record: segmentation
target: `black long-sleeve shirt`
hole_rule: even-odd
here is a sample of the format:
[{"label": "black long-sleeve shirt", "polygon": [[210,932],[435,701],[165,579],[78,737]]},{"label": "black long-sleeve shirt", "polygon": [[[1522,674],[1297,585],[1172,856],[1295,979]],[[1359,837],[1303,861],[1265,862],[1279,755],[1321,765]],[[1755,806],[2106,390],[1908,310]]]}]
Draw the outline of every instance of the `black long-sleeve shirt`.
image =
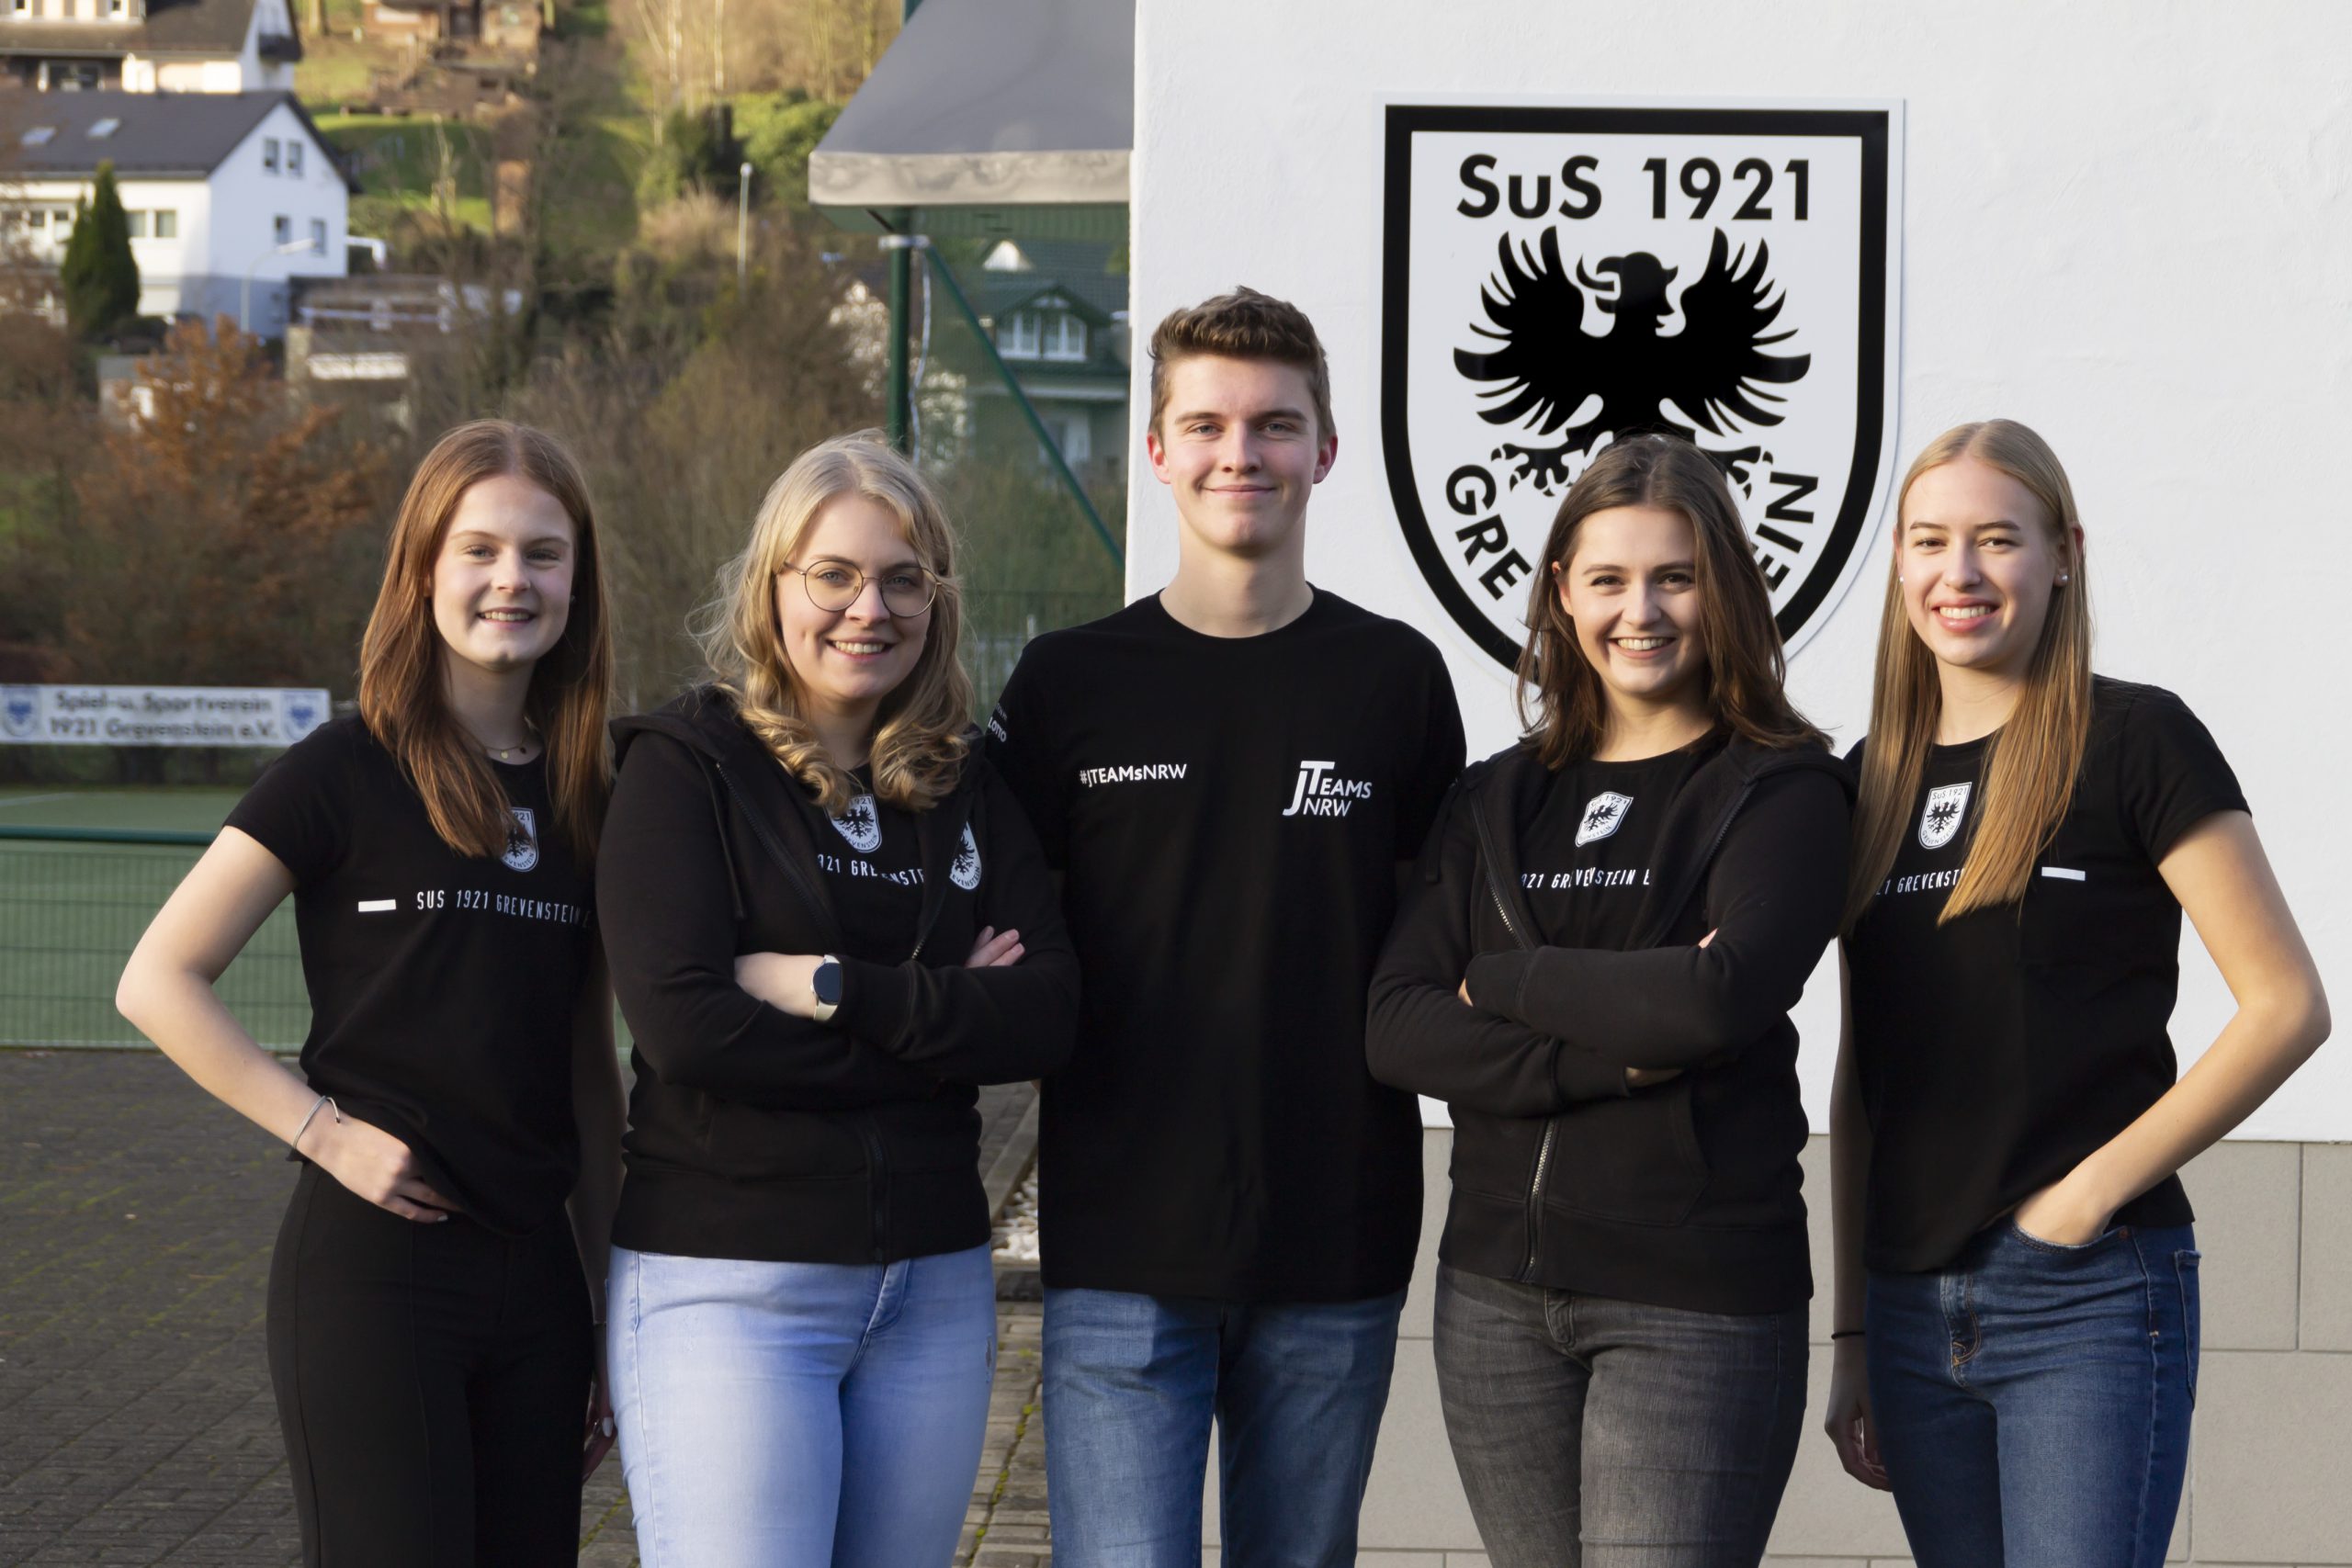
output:
[{"label": "black long-sleeve shirt", "polygon": [[[1476,1272],[1697,1310],[1762,1313],[1792,1304],[1810,1293],[1797,1156],[1806,1134],[1795,1075],[1796,1032],[1787,1015],[1834,932],[1843,894],[1851,788],[1842,765],[1819,750],[1776,751],[1720,739],[1636,763],[1583,763],[1553,775],[1518,747],[1467,774],[1423,860],[1423,884],[1394,930],[1373,984],[1368,1053],[1376,1077],[1448,1100],[1455,1116],[1454,1195],[1441,1256]],[[1664,1084],[1629,1090],[1626,1067],[1679,1068]]]},{"label": "black long-sleeve shirt", "polygon": [[[619,723],[623,760],[599,852],[598,908],[616,996],[634,1035],[636,1076],[626,1148],[628,1171],[614,1238],[635,1250],[772,1260],[883,1262],[979,1245],[989,1226],[977,1172],[976,1084],[1027,1079],[1062,1066],[1075,1038],[1077,965],[1036,841],[1006,787],[976,754],[953,795],[912,818],[920,842],[903,872],[922,891],[904,907],[903,931],[872,927],[854,939],[842,921],[797,786],[735,719],[723,700],[697,693],[657,714]],[[734,977],[735,958],[754,952],[836,954],[843,964],[843,997],[823,1024],[783,1012],[744,991]],[[1015,965],[969,970],[962,964],[981,925],[1021,931],[1026,955]]]}]

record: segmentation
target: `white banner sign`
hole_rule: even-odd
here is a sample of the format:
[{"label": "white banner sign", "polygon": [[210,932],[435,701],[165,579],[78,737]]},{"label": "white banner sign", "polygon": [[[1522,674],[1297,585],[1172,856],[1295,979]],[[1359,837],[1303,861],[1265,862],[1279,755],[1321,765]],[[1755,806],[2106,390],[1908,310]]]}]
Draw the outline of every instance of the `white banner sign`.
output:
[{"label": "white banner sign", "polygon": [[0,686],[0,743],[174,746],[284,747],[302,739],[331,716],[328,693],[315,689],[71,685]]}]

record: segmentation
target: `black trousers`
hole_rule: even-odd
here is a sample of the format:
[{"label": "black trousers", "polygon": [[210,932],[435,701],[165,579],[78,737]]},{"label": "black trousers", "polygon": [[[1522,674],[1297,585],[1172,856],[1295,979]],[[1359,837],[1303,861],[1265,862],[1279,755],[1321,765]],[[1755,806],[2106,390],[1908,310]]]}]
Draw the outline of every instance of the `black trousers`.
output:
[{"label": "black trousers", "polygon": [[594,1362],[589,1302],[572,1236],[561,1214],[525,1237],[501,1237],[461,1215],[435,1224],[412,1222],[368,1203],[306,1163],[281,1227],[268,1283],[267,1347],[309,1568],[528,1568],[576,1562],[581,1498],[580,1456]]}]

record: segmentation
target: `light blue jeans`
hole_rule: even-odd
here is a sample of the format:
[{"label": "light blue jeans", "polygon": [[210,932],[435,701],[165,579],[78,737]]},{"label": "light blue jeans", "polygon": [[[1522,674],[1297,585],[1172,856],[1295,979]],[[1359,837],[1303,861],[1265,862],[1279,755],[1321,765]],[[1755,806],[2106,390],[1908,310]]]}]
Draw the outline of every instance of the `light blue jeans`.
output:
[{"label": "light blue jeans", "polygon": [[983,1247],[875,1266],[727,1260],[614,1250],[608,1289],[608,1362],[625,1473],[643,1568],[945,1568],[958,1541],[982,1447],[997,1341],[989,1248]]},{"label": "light blue jeans", "polygon": [[1219,1442],[1222,1562],[1229,1568],[1352,1568],[1360,1508],[1390,1382],[1403,1292],[1344,1303],[1251,1303],[1078,1289],[1046,1291],[1043,1350],[1048,1497],[1056,1568],[1197,1568],[1202,1557],[1202,1494],[1212,1419]]},{"label": "light blue jeans", "polygon": [[2199,1259],[2191,1229],[2118,1226],[2082,1247],[2047,1243],[2004,1221],[1981,1233],[1943,1271],[1870,1275],[1865,1313],[1873,1423],[1905,1529],[1919,1568],[2161,1568],[2173,1530],[2185,1476],[2199,1359]]}]

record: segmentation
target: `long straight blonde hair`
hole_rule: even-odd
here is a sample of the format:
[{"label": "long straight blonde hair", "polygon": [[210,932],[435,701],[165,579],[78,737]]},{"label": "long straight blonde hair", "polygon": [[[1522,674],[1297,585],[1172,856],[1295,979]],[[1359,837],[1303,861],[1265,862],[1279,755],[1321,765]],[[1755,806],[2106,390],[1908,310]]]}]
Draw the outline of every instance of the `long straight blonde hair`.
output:
[{"label": "long straight blonde hair", "polygon": [[479,420],[444,434],[420,464],[399,509],[390,537],[384,577],[361,645],[358,705],[372,737],[394,756],[422,800],[436,834],[458,853],[481,858],[504,852],[512,823],[511,804],[492,767],[447,708],[443,674],[447,649],[434,623],[431,596],[434,570],[451,519],[467,490],[484,479],[511,475],[526,480],[560,502],[576,531],[572,595],[564,632],[534,667],[525,700],[525,718],[543,739],[557,832],[576,860],[592,864],[610,788],[611,766],[605,729],[613,676],[609,620],[593,511],[583,476],[570,453],[555,437],[531,427],[499,420]]},{"label": "long straight blonde hair", "polygon": [[828,753],[807,717],[783,639],[776,604],[776,581],[826,502],[855,494],[894,512],[918,558],[937,581],[924,648],[913,671],[882,700],[871,751],[874,794],[884,802],[912,811],[930,807],[954,791],[967,753],[975,693],[959,659],[961,585],[955,575],[954,530],[934,491],[913,466],[872,430],[824,442],[801,454],[768,489],[744,549],[719,570],[717,595],[697,618],[696,637],[719,688],[733,700],[742,722],[828,812],[842,812],[858,791],[854,776]]},{"label": "long straight blonde hair", "polygon": [[1961,459],[1979,461],[2010,477],[2033,495],[2067,583],[2053,585],[2052,603],[2014,710],[1987,749],[1976,832],[1938,922],[2023,899],[2038,858],[2065,817],[2086,749],[2092,710],[2092,619],[2084,562],[2074,539],[2080,519],[2070,482],[2055,453],[2035,431],[2013,421],[1992,420],[1958,425],[1932,440],[1908,468],[1895,507],[1898,547],[1889,567],[1877,652],[1869,738],[1861,770],[1845,926],[1849,931],[1866,910],[1899,853],[1940,716],[1940,686],[1935,657],[1909,623],[1899,578],[1902,517],[1909,489],[1928,471]]}]

